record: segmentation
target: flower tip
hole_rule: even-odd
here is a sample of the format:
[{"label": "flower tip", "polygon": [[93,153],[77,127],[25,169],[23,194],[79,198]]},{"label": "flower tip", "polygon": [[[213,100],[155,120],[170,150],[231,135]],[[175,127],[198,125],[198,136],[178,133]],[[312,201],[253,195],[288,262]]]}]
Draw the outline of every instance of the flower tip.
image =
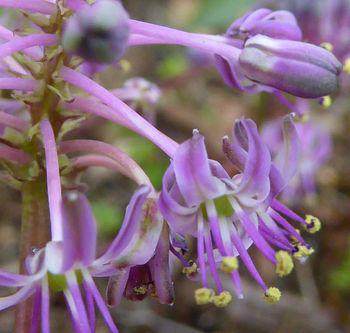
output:
[{"label": "flower tip", "polygon": [[279,301],[281,297],[281,293],[279,289],[275,287],[271,287],[267,289],[264,295],[264,299],[266,303],[270,304],[274,304],[278,302]]},{"label": "flower tip", "polygon": [[317,232],[321,229],[321,223],[319,219],[318,218],[311,215],[306,215],[305,219],[306,225],[305,227],[304,225],[304,229],[308,232],[312,234],[316,233]]},{"label": "flower tip", "polygon": [[238,262],[237,258],[232,256],[226,256],[228,257],[223,257],[222,260],[220,268],[223,272],[227,273],[231,273],[235,270],[237,270],[239,265]]},{"label": "flower tip", "polygon": [[199,305],[205,305],[213,302],[214,291],[211,289],[203,287],[196,290],[195,291],[195,300],[198,306]]},{"label": "flower tip", "polygon": [[227,291],[223,291],[218,295],[213,296],[212,301],[215,306],[218,307],[222,308],[227,306],[232,300],[232,295]]},{"label": "flower tip", "polygon": [[281,277],[288,275],[292,270],[293,270],[294,266],[292,258],[287,251],[278,251],[275,256],[276,260],[276,273]]}]

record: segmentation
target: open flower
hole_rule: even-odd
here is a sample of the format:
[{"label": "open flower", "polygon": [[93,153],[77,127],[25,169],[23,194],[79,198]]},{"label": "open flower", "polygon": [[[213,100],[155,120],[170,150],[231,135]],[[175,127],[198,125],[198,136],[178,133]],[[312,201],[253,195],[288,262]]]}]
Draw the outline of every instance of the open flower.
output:
[{"label": "open flower", "polygon": [[[118,331],[103,299],[94,282],[93,277],[110,276],[116,276],[127,267],[141,265],[149,261],[155,251],[157,242],[159,238],[162,224],[159,218],[149,215],[149,207],[144,207],[145,201],[151,190],[144,186],[137,191],[130,202],[122,228],[116,238],[106,252],[100,257],[96,259],[96,223],[87,199],[81,192],[69,192],[64,195],[62,208],[63,230],[63,241],[50,241],[44,249],[39,250],[33,255],[28,257],[27,262],[28,275],[21,275],[0,271],[0,285],[11,287],[21,287],[19,291],[10,296],[0,298],[0,310],[18,304],[34,294],[37,301],[32,321],[32,328],[37,327],[41,311],[41,319],[43,332],[49,332],[49,293],[63,292],[70,313],[72,318],[74,327],[77,332],[95,332],[95,315],[94,308],[96,304],[111,332]],[[149,217],[146,221],[140,215],[142,211]],[[86,302],[83,301],[81,287],[83,286]]]},{"label": "open flower", "polygon": [[[255,123],[248,119],[241,119],[234,124],[234,143],[229,143],[228,138],[224,138],[224,152],[240,173],[231,178],[218,162],[208,159],[203,136],[194,130],[193,137],[180,145],[163,180],[163,187],[159,202],[160,209],[174,232],[185,235],[191,235],[197,238],[198,265],[203,287],[196,291],[196,299],[199,304],[212,302],[218,306],[226,305],[232,299],[228,292],[224,290],[218,273],[218,265],[225,272],[230,273],[238,297],[243,297],[238,270],[238,258],[243,262],[253,277],[263,289],[267,302],[273,302],[279,300],[280,294],[276,288],[268,288],[255,267],[247,250],[253,243],[264,256],[276,266],[276,272],[281,276],[288,274],[293,268],[292,256],[304,259],[312,251],[297,231],[290,224],[286,218],[290,218],[298,222],[308,230],[310,220],[306,221],[277,201],[276,197],[286,186],[296,170],[298,162],[298,140],[296,131],[291,118],[287,117],[284,124],[285,146],[276,162],[272,162],[268,148],[259,136]],[[207,269],[209,269],[217,290],[216,294],[209,288]]]}]

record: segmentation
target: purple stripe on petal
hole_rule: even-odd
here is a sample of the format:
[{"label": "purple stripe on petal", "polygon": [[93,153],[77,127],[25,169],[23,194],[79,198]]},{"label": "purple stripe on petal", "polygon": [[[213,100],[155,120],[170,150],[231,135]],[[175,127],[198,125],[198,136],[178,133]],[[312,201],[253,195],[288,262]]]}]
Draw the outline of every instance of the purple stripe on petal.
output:
[{"label": "purple stripe on petal", "polygon": [[197,224],[196,219],[198,207],[188,207],[181,204],[181,200],[182,196],[175,181],[175,179],[172,165],[170,165],[164,175],[163,180],[162,191],[159,198],[158,205],[160,210],[165,218],[169,224],[173,232],[176,232],[182,234],[189,234],[195,236],[197,232]]},{"label": "purple stripe on petal", "polygon": [[239,254],[241,259],[245,265],[252,276],[265,292],[267,288],[266,285],[262,279],[253,262],[247,251],[244,246],[239,236],[237,229],[232,225],[231,226],[231,238]]},{"label": "purple stripe on petal", "polygon": [[148,195],[150,194],[151,190],[148,186],[142,186],[134,193],[126,209],[124,220],[118,234],[106,252],[101,258],[105,259],[118,256],[120,251],[122,251],[130,242],[141,222],[143,206],[145,202]]},{"label": "purple stripe on petal", "polygon": [[208,283],[206,271],[205,256],[205,247],[204,232],[205,234],[203,217],[201,212],[199,212],[198,221],[198,227],[197,238],[198,236],[197,243],[197,249],[198,263],[200,271],[202,283],[203,287],[208,287]]},{"label": "purple stripe on petal", "polygon": [[107,251],[97,262],[113,261],[116,268],[123,268],[129,266],[145,264],[154,254],[162,228],[163,221],[155,200],[147,197],[150,191],[149,187],[141,187],[133,196],[127,210],[125,218],[121,229],[110,247]]},{"label": "purple stripe on petal", "polygon": [[0,297],[0,310],[3,310],[10,307],[22,302],[32,295],[35,291],[35,285],[31,284],[26,286],[25,286],[20,289],[15,293],[9,296],[4,297]]},{"label": "purple stripe on petal", "polygon": [[19,287],[27,285],[33,282],[34,280],[32,276],[18,274],[2,271],[0,271],[0,284],[1,286],[14,287]]},{"label": "purple stripe on petal", "polygon": [[155,255],[150,262],[150,267],[156,290],[158,300],[162,304],[172,304],[174,301],[174,290],[170,271],[169,254],[170,246],[169,231],[168,227],[164,224],[161,236],[158,242]]},{"label": "purple stripe on petal", "polygon": [[33,306],[32,317],[31,325],[30,329],[30,333],[37,333],[39,325],[40,316],[41,306],[41,299],[42,297],[41,292],[41,288],[39,287],[37,287],[35,293]]},{"label": "purple stripe on petal", "polygon": [[106,290],[107,298],[106,296],[107,300],[109,306],[115,306],[119,305],[123,297],[128,280],[130,271],[130,268],[126,268],[124,269],[120,269],[115,275],[111,276],[108,282],[107,291]]},{"label": "purple stripe on petal", "polygon": [[204,233],[204,240],[207,257],[209,267],[218,292],[220,294],[223,290],[222,284],[219,276],[215,259],[212,245],[211,234],[210,236],[209,230],[205,230]]},{"label": "purple stripe on petal", "polygon": [[211,171],[207,153],[204,142],[204,137],[195,130],[191,139],[188,140],[181,144],[176,151],[173,161],[173,166],[177,183],[180,191],[184,199],[188,206],[195,206],[208,199],[212,199],[223,194],[225,187],[218,178],[214,177]]},{"label": "purple stripe on petal", "polygon": [[109,329],[112,333],[117,333],[119,332],[113,320],[104,300],[103,299],[96,286],[93,280],[88,271],[84,269],[83,272],[84,278],[86,282],[87,287],[89,288],[100,311]]},{"label": "purple stripe on petal", "polygon": [[65,297],[69,308],[72,315],[72,318],[74,323],[74,327],[82,333],[87,333],[91,332],[85,306],[82,297],[78,283],[74,271],[73,271],[66,274],[67,281],[68,287],[64,292]]},{"label": "purple stripe on petal", "polygon": [[91,207],[85,195],[78,192],[66,192],[63,197],[62,210],[62,214],[64,222],[63,227],[63,249],[65,258],[70,258],[71,263],[80,262],[86,266],[90,265],[95,258],[96,252],[97,226]]},{"label": "purple stripe on petal", "polygon": [[50,333],[50,315],[49,311],[50,307],[49,301],[49,289],[48,280],[47,276],[45,276],[42,281],[41,300],[41,327],[42,333]]},{"label": "purple stripe on petal", "polygon": [[96,319],[95,306],[93,296],[85,281],[84,280],[83,284],[85,296],[86,305],[89,323],[90,327],[92,332],[95,332],[96,326]]}]

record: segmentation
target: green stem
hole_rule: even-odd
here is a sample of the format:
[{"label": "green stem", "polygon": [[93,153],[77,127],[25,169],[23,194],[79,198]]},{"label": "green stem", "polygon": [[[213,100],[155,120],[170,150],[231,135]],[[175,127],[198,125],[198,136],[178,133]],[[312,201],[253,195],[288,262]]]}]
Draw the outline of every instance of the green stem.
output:
[{"label": "green stem", "polygon": [[[43,248],[50,238],[49,212],[47,199],[46,184],[45,179],[41,178],[34,181],[29,181],[22,184],[22,225],[20,243],[20,273],[26,273],[24,262],[26,258],[34,248]],[[33,299],[31,298],[24,302],[18,305],[16,309],[14,333],[29,333],[31,325],[33,306]]]}]

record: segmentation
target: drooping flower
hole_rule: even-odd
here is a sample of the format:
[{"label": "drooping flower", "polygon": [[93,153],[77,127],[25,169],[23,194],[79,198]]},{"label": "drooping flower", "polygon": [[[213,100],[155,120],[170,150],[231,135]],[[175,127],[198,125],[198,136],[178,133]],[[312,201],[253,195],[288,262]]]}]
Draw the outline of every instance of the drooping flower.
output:
[{"label": "drooping flower", "polygon": [[314,98],[326,95],[335,92],[338,88],[338,77],[341,72],[342,68],[341,64],[332,53],[320,47],[307,43],[295,41],[273,39],[262,35],[257,35],[246,42],[238,61],[240,68],[240,73],[253,84],[257,83],[264,86],[273,87],[299,97],[308,98]]},{"label": "drooping flower", "polygon": [[[36,330],[41,316],[41,325],[43,333],[50,332],[49,307],[49,301],[50,293],[63,292],[73,322],[73,326],[76,332],[95,332],[95,303],[111,332],[118,332],[105,302],[97,289],[93,278],[103,276],[108,277],[119,273],[119,269],[145,264],[153,257],[162,229],[162,219],[156,208],[156,203],[152,188],[144,185],[134,194],[127,209],[122,228],[113,242],[103,255],[96,259],[96,248],[97,232],[96,223],[89,203],[85,195],[76,190],[66,192],[61,196],[61,186],[57,151],[53,130],[48,120],[42,120],[41,125],[41,132],[43,138],[46,162],[48,199],[51,225],[51,239],[44,248],[38,250],[26,259],[27,275],[16,274],[0,271],[0,285],[12,287],[21,287],[17,292],[9,296],[0,298],[0,310],[18,304],[35,293],[35,301],[32,322],[32,331]],[[127,164],[124,160],[119,168],[123,169]],[[85,303],[82,295],[81,287],[83,287],[85,296]]]},{"label": "drooping flower", "polygon": [[[337,82],[342,66],[330,52],[320,47],[302,42],[300,29],[292,13],[285,11],[279,11],[273,12],[267,9],[259,9],[240,18],[231,25],[224,36],[220,36],[189,33],[140,21],[130,20],[131,37],[130,38],[129,45],[156,44],[176,44],[198,49],[216,57],[216,66],[225,83],[233,88],[252,93],[264,91],[272,92],[280,91],[306,98],[322,97],[331,93],[337,88]],[[260,45],[260,54],[251,52],[256,42]],[[283,62],[286,70],[286,78],[282,77],[280,63]],[[300,84],[306,77],[304,73],[305,69],[308,74],[312,74],[303,84],[303,89],[299,88]],[[286,47],[288,52],[282,60],[281,50]],[[260,56],[265,51],[265,59]],[[250,71],[255,66],[255,72]],[[318,81],[322,79],[322,84]]]},{"label": "drooping flower", "polygon": [[[291,118],[287,117],[284,123],[285,145],[276,161],[272,162],[268,148],[259,136],[255,123],[248,119],[241,119],[234,124],[234,143],[229,143],[228,138],[224,138],[224,152],[239,172],[232,179],[218,162],[208,159],[203,136],[194,130],[193,137],[180,145],[163,179],[163,186],[159,202],[160,209],[174,232],[184,235],[191,235],[197,238],[197,263],[203,287],[196,291],[196,299],[199,304],[213,303],[219,306],[227,304],[231,299],[230,294],[224,290],[218,272],[219,263],[223,271],[230,273],[238,297],[243,297],[238,270],[238,258],[242,261],[253,277],[263,289],[267,302],[273,302],[279,300],[280,294],[277,288],[268,288],[255,267],[247,250],[253,243],[264,256],[276,266],[276,272],[281,276],[288,274],[293,268],[292,256],[303,259],[313,251],[287,219],[289,218],[300,223],[304,228],[311,232],[319,227],[318,220],[311,226],[309,219],[305,220],[280,203],[276,197],[287,185],[296,170],[298,162],[298,140],[296,131]],[[209,270],[216,286],[216,293],[209,288],[207,270]]]},{"label": "drooping flower", "polygon": [[[305,122],[299,122],[295,125],[301,142],[299,167],[296,173],[290,182],[288,187],[282,193],[283,199],[290,203],[294,202],[298,202],[316,194],[316,176],[321,167],[329,160],[332,150],[332,140],[329,131],[323,123],[317,119],[311,119]],[[274,120],[266,123],[263,128],[262,135],[272,154],[277,155],[283,145],[283,141],[281,129],[281,120]]]}]

